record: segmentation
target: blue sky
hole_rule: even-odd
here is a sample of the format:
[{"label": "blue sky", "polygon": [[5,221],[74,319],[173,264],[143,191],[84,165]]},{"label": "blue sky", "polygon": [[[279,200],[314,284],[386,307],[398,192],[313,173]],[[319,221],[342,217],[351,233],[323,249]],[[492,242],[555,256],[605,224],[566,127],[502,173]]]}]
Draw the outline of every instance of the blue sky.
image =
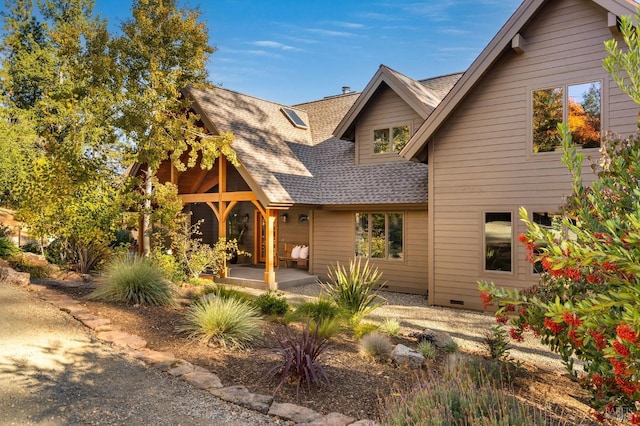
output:
[{"label": "blue sky", "polygon": [[[522,0],[323,0],[268,0],[260,1],[238,0],[178,0],[180,5],[199,8],[209,31],[210,43],[218,49],[212,56],[208,67],[211,81],[226,88],[284,104],[301,103],[341,93],[342,86],[350,86],[352,90],[361,91],[382,63],[416,80],[465,70],[518,7]],[[122,0],[95,0],[95,11],[108,18],[113,29],[130,16],[131,1]]]}]

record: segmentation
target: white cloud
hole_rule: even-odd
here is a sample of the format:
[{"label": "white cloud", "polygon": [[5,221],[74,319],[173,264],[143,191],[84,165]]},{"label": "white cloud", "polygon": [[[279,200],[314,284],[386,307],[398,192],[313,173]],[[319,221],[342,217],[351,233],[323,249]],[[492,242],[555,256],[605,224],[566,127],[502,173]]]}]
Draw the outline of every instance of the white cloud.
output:
[{"label": "white cloud", "polygon": [[287,51],[301,51],[302,49],[274,41],[268,40],[262,40],[260,41],[250,42],[249,44],[260,47],[270,48],[282,50]]}]

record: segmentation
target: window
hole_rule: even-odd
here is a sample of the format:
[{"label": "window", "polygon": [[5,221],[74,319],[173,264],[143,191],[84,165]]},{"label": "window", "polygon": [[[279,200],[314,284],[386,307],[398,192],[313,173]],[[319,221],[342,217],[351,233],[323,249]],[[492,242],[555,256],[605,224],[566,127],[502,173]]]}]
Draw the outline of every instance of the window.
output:
[{"label": "window", "polygon": [[404,258],[403,247],[403,227],[404,217],[403,213],[355,213],[355,219],[356,235],[355,256],[379,259],[396,259],[401,260]]},{"label": "window", "polygon": [[410,125],[405,125],[401,126],[374,130],[374,153],[387,153],[392,152],[399,153],[409,140],[410,138]]},{"label": "window", "polygon": [[583,84],[569,85],[533,91],[533,152],[551,152],[559,148],[561,144],[557,129],[557,125],[563,121],[568,123],[575,144],[584,148],[596,148],[600,146],[601,136],[601,82],[591,82]]},{"label": "window", "polygon": [[281,110],[289,120],[295,127],[303,129],[307,129],[307,125],[293,109],[282,107]]},{"label": "window", "polygon": [[512,216],[510,212],[487,212],[485,215],[484,227],[485,253],[485,270],[492,271],[512,271]]}]

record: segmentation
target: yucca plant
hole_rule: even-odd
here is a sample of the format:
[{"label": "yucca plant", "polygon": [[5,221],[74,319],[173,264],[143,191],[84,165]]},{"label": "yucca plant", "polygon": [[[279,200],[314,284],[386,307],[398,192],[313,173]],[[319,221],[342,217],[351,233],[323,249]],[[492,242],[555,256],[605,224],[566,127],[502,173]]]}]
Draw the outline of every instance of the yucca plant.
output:
[{"label": "yucca plant", "polygon": [[301,384],[306,383],[308,390],[312,383],[317,386],[331,384],[324,368],[320,363],[319,359],[329,346],[329,337],[321,333],[318,326],[308,322],[299,333],[290,329],[282,336],[278,340],[281,347],[282,362],[270,370],[267,375],[271,377],[280,374],[282,378],[274,391],[274,396],[285,383],[295,383],[297,392],[299,392]]},{"label": "yucca plant", "polygon": [[338,262],[333,268],[329,268],[329,282],[321,284],[323,288],[332,299],[340,306],[348,310],[353,318],[360,319],[383,304],[381,301],[377,301],[379,289],[385,284],[380,284],[380,280],[382,273],[377,268],[372,268],[367,259],[363,265],[360,257],[355,260],[351,260],[349,266],[348,270]]},{"label": "yucca plant", "polygon": [[262,333],[260,312],[255,307],[248,303],[234,298],[223,298],[212,295],[207,295],[187,308],[184,325],[178,328],[179,331],[188,333],[190,338],[199,339],[202,343],[216,342],[224,347],[238,347],[242,348],[250,346]]},{"label": "yucca plant", "polygon": [[106,279],[105,283],[88,295],[89,299],[111,302],[123,302],[144,305],[167,306],[175,306],[175,289],[172,283],[164,278],[162,271],[149,259],[141,257],[128,255],[117,258],[108,265],[105,273]]}]

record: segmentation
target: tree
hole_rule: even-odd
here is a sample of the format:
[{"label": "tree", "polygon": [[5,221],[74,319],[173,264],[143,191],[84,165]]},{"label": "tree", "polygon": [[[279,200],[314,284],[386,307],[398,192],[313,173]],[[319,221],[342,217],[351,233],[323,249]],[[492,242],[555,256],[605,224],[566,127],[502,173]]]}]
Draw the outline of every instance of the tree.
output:
[{"label": "tree", "polygon": [[[208,37],[204,24],[198,21],[199,13],[193,10],[177,8],[175,0],[135,0],[133,6],[133,18],[122,24],[123,35],[118,39],[118,66],[123,72],[123,89],[119,104],[120,115],[119,125],[129,146],[129,160],[145,166],[143,233],[145,253],[149,254],[150,242],[150,216],[153,191],[153,178],[163,160],[169,157],[173,165],[179,170],[194,166],[200,154],[202,167],[211,168],[215,159],[223,154],[235,163],[235,154],[230,147],[232,135],[206,136],[197,125],[198,116],[189,110],[190,102],[180,91],[188,86],[205,85],[207,80],[206,62],[214,50],[208,43]],[[184,153],[190,154],[186,165],[180,160]]]},{"label": "tree", "polygon": [[[568,124],[559,127],[564,154],[563,159],[573,179],[573,192],[568,198],[564,208],[563,226],[576,238],[559,240],[557,232],[545,229],[529,220],[526,211],[520,210],[529,231],[519,237],[528,250],[528,258],[533,262],[539,261],[544,271],[539,284],[525,291],[499,289],[492,283],[478,283],[484,305],[498,303],[497,318],[502,323],[510,322],[512,338],[521,339],[524,331],[531,330],[554,351],[560,354],[568,369],[592,395],[597,419],[604,421],[607,414],[619,409],[626,414],[632,424],[640,424],[640,255],[640,132],[624,140],[610,136],[603,143],[601,159],[594,166],[598,171],[596,180],[588,187],[584,186],[581,175],[583,155],[576,151]],[[640,105],[640,47],[637,42],[638,27],[633,25],[630,17],[622,17],[621,27],[627,48],[624,53],[613,41],[605,43],[610,56],[604,62],[606,68],[625,92]],[[584,375],[573,370],[573,358],[584,360]],[[640,8],[637,17],[640,23]]]},{"label": "tree", "polygon": [[2,126],[15,128],[1,136],[2,148],[12,154],[0,160],[3,168],[11,168],[13,178],[7,181],[4,191],[18,208],[18,213],[37,237],[60,237],[76,247],[107,243],[111,236],[111,226],[116,215],[114,183],[115,171],[113,154],[118,142],[112,125],[115,114],[112,94],[116,92],[117,82],[111,73],[110,39],[105,22],[92,16],[92,0],[48,0],[39,3],[39,13],[35,13],[30,1],[19,0],[15,3],[7,3],[7,11],[3,16],[6,31],[2,40],[2,94],[5,101],[2,105]]}]

